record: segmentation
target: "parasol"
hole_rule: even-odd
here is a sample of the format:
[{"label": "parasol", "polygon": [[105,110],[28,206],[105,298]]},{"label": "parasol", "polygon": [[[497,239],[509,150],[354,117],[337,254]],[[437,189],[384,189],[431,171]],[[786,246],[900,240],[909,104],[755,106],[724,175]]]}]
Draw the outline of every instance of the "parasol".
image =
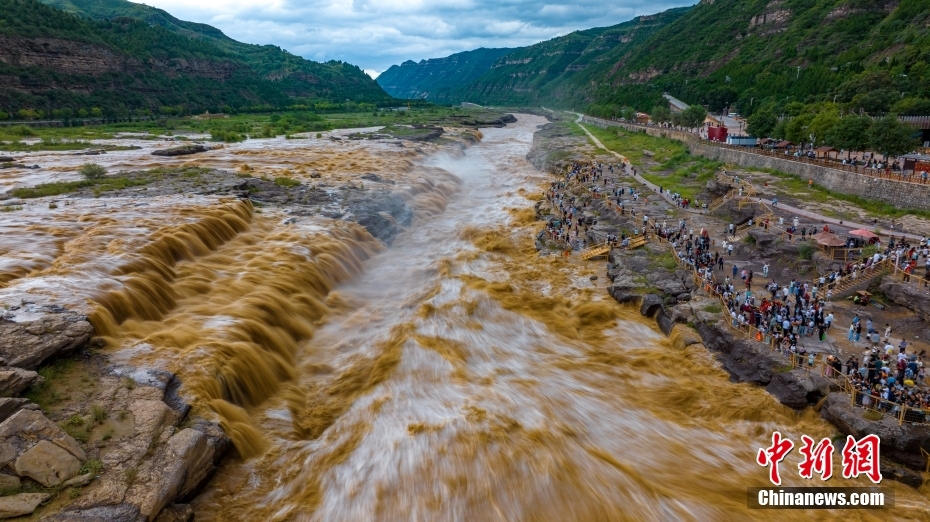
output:
[{"label": "parasol", "polygon": [[853,230],[848,233],[851,235],[856,236],[868,239],[878,238],[878,236],[872,232],[864,229],[856,229],[858,230]]}]

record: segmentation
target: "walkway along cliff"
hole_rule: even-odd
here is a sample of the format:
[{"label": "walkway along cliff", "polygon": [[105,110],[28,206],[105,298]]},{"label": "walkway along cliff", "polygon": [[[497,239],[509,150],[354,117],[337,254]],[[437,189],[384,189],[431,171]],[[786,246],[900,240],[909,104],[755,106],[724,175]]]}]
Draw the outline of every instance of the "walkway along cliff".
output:
[{"label": "walkway along cliff", "polygon": [[[681,348],[700,343],[714,353],[734,381],[751,383],[763,387],[783,404],[798,410],[814,407],[843,433],[859,437],[872,432],[881,436],[883,457],[904,465],[910,470],[884,462],[883,474],[917,488],[922,484],[922,476],[911,469],[922,471],[928,466],[925,451],[930,451],[930,425],[903,422],[904,414],[882,417],[878,420],[868,420],[864,408],[854,406],[844,376],[834,375],[824,360],[818,359],[809,367],[807,357],[787,357],[772,347],[770,336],[758,335],[744,328],[732,328],[725,308],[709,283],[681,259],[667,241],[653,233],[656,223],[649,219],[649,243],[642,249],[614,248],[608,254],[607,274],[611,282],[606,291],[619,302],[635,306],[641,314],[654,319],[661,330]],[[614,227],[631,230],[642,225],[642,215],[631,215],[629,208],[624,212],[607,198],[591,196],[590,188],[571,180],[566,192],[586,199],[586,213],[597,214],[597,223],[587,229],[587,240],[592,244],[602,244],[606,231]],[[552,173],[564,179],[568,161],[544,165]],[[655,261],[660,258],[675,258],[676,268],[664,267]],[[658,195],[649,190],[647,198],[658,201]],[[663,215],[653,207],[649,215]]]},{"label": "walkway along cliff", "polygon": [[884,178],[885,173],[861,169],[857,171],[840,169],[807,161],[798,161],[788,156],[755,152],[743,147],[707,142],[688,132],[643,125],[639,125],[587,116],[583,116],[582,122],[603,128],[620,127],[633,132],[644,132],[650,136],[674,139],[685,143],[690,153],[748,168],[769,168],[792,174],[804,180],[812,180],[816,184],[834,192],[885,202],[904,208],[930,210],[930,184],[913,181],[904,181],[896,173]]}]

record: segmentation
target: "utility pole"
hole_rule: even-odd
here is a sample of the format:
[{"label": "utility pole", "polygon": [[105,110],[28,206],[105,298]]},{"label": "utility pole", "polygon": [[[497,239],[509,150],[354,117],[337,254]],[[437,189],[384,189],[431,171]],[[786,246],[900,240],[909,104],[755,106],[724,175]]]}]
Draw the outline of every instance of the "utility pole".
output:
[{"label": "utility pole", "polygon": [[797,75],[796,79],[799,79],[800,69],[801,71],[801,66],[797,66]]}]

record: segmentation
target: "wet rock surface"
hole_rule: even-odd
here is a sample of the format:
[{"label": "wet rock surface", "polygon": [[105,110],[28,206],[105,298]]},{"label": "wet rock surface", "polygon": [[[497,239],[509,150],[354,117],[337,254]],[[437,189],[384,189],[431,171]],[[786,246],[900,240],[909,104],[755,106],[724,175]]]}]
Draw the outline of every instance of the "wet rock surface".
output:
[{"label": "wet rock surface", "polygon": [[[40,384],[44,379],[36,372],[14,367],[0,367],[0,396],[9,397],[17,395],[22,391],[35,384]],[[0,407],[1,412],[3,407]]]},{"label": "wet rock surface", "polygon": [[90,339],[94,329],[85,316],[60,307],[37,307],[32,304],[5,313],[0,320],[0,357],[5,365],[33,371],[38,365],[51,356],[69,353],[85,345]]},{"label": "wet rock surface", "polygon": [[924,290],[919,289],[917,285],[902,282],[891,275],[883,277],[880,285],[880,289],[887,297],[911,310],[920,317],[926,321],[930,321],[930,295]]},{"label": "wet rock surface", "polygon": [[842,432],[853,436],[858,439],[867,434],[876,434],[881,438],[881,457],[886,457],[914,469],[922,470],[926,464],[926,458],[922,456],[920,449],[930,451],[930,426],[907,424],[899,425],[896,419],[886,416],[876,422],[865,418],[865,409],[853,406],[850,396],[843,393],[830,393],[821,409],[822,416],[836,425]]},{"label": "wet rock surface", "polygon": [[5,397],[0,399],[0,424],[15,413],[22,409],[39,410],[38,406],[34,404],[26,398],[17,398]]},{"label": "wet rock surface", "polygon": [[190,144],[167,149],[155,150],[151,154],[155,156],[172,157],[194,154],[211,150],[213,148],[198,144]]},{"label": "wet rock surface", "polygon": [[0,519],[11,518],[30,514],[34,512],[37,507],[51,497],[51,493],[21,493],[13,496],[0,497]]}]

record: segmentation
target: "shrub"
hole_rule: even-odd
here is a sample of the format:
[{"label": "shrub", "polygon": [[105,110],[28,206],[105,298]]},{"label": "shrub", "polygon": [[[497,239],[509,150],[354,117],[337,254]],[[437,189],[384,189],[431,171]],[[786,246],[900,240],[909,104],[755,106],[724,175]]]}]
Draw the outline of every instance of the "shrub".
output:
[{"label": "shrub", "polygon": [[97,424],[101,424],[105,421],[107,417],[107,413],[105,409],[101,406],[96,404],[91,407],[91,413],[94,420]]},{"label": "shrub", "polygon": [[22,125],[18,125],[10,128],[8,132],[12,135],[23,137],[33,137],[38,135],[34,130],[29,127]]},{"label": "shrub", "polygon": [[812,259],[813,254],[816,248],[810,243],[805,243],[800,245],[798,249],[799,253],[799,258],[802,259],[808,260]]},{"label": "shrub", "polygon": [[101,461],[97,459],[90,459],[85,462],[82,466],[80,472],[82,474],[92,473],[95,475],[99,473],[103,470],[103,465]]},{"label": "shrub", "polygon": [[100,179],[105,177],[107,173],[105,168],[97,164],[89,163],[80,166],[79,172],[85,179],[89,180],[93,180]]},{"label": "shrub", "polygon": [[277,177],[274,179],[274,183],[279,186],[286,187],[290,187],[299,186],[300,182],[296,180],[286,177]]}]

